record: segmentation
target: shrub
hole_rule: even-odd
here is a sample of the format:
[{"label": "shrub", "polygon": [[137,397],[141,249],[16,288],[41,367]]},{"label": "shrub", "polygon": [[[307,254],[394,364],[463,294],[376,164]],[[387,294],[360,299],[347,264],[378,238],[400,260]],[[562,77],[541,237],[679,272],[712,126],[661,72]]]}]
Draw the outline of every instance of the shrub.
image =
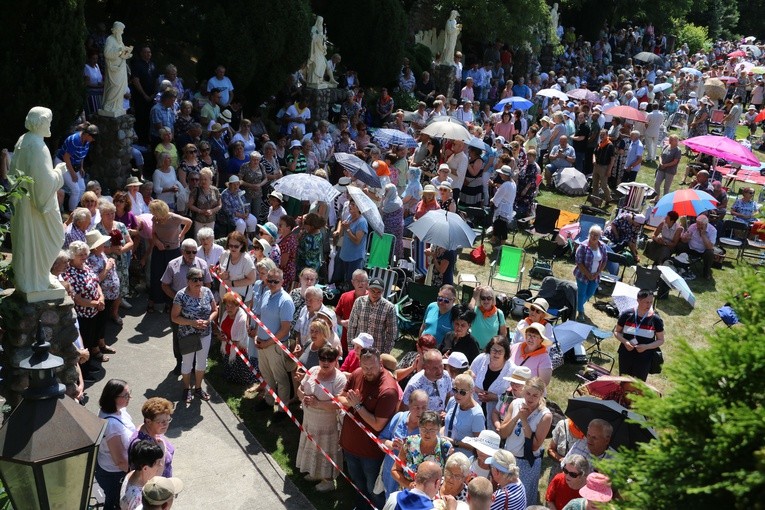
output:
[{"label": "shrub", "polygon": [[687,44],[691,53],[697,52],[707,47],[711,42],[709,38],[708,31],[706,27],[694,25],[694,24],[676,20],[675,23],[675,33],[676,31],[678,45]]}]

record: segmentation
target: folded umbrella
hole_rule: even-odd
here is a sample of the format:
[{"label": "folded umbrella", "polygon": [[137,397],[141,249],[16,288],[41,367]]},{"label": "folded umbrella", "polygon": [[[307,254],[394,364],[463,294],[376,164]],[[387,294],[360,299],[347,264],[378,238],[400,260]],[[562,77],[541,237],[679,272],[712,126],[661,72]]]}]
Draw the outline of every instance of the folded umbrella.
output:
[{"label": "folded umbrella", "polygon": [[362,215],[367,221],[370,226],[377,232],[382,235],[384,232],[384,224],[379,209],[372,199],[365,194],[363,190],[355,186],[348,186],[347,189],[350,197],[354,202]]},{"label": "folded umbrella", "polygon": [[655,431],[648,426],[644,417],[611,400],[603,400],[592,397],[584,396],[569,399],[566,414],[580,430],[586,431],[592,419],[603,419],[612,425],[613,429],[610,446],[615,449],[623,446],[633,450],[639,443],[647,442],[658,437]]},{"label": "folded umbrella", "polygon": [[443,138],[455,140],[460,140],[468,143],[472,136],[463,123],[452,117],[438,117],[438,119],[428,124],[421,132],[435,138]]},{"label": "folded umbrella", "polygon": [[418,145],[412,136],[399,130],[386,128],[382,128],[374,131],[373,136],[383,147],[398,146],[404,146],[408,148],[416,148]]},{"label": "folded umbrella", "polygon": [[408,226],[414,236],[424,242],[450,250],[455,250],[463,247],[472,246],[477,235],[460,215],[442,210],[435,210],[428,212]]},{"label": "folded umbrella", "polygon": [[680,142],[693,151],[724,159],[730,162],[739,163],[743,165],[761,165],[758,159],[751,151],[738,142],[723,136],[705,135],[691,138]]},{"label": "folded umbrella", "polygon": [[330,202],[341,193],[331,185],[328,180],[311,174],[303,173],[292,174],[282,177],[274,182],[273,186],[276,191],[299,200]]},{"label": "folded umbrella", "polygon": [[644,123],[647,123],[647,114],[633,107],[626,105],[618,105],[604,110],[603,113],[611,116]]},{"label": "folded umbrella", "polygon": [[374,170],[364,161],[353,154],[343,153],[334,153],[335,160],[344,168],[353,174],[354,178],[359,180],[371,187],[376,188],[382,188],[382,183]]},{"label": "folded umbrella", "polygon": [[494,111],[502,111],[506,104],[511,104],[513,110],[517,109],[522,110],[528,110],[533,104],[532,102],[526,99],[521,97],[514,96],[503,99],[497,103],[494,107]]}]

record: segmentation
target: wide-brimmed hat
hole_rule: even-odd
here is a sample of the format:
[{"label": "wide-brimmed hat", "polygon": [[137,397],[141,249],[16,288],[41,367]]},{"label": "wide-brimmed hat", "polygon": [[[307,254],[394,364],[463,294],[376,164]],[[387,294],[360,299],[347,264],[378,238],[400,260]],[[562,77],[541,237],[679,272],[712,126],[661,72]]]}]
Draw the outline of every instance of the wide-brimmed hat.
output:
[{"label": "wide-brimmed hat", "polygon": [[503,165],[503,166],[496,170],[496,173],[507,176],[512,176],[512,169],[511,167],[507,165]]},{"label": "wide-brimmed hat", "polygon": [[353,344],[358,345],[363,348],[372,348],[374,341],[373,336],[368,333],[361,333],[350,342]]},{"label": "wide-brimmed hat", "polygon": [[90,250],[93,250],[111,240],[111,238],[102,234],[97,230],[92,230],[86,233],[86,242]]},{"label": "wide-brimmed hat", "polygon": [[550,346],[553,344],[552,340],[547,337],[545,333],[545,328],[542,324],[538,323],[532,323],[523,329],[522,333],[525,339],[529,331],[534,331],[539,334],[542,339],[542,345],[546,346]]},{"label": "wide-brimmed hat", "polygon": [[219,114],[219,118],[223,120],[227,123],[230,123],[232,120],[232,115],[230,111],[228,110],[224,110]]},{"label": "wide-brimmed hat", "polygon": [[267,196],[272,197],[280,201],[280,202],[284,202],[284,198],[282,193],[277,191],[273,191]]},{"label": "wide-brimmed hat", "polygon": [[396,358],[390,354],[384,353],[380,355],[380,360],[383,367],[390,372],[390,373],[396,379],[397,362]]},{"label": "wide-brimmed hat", "polygon": [[276,225],[271,222],[268,222],[262,225],[258,225],[258,229],[263,231],[275,239],[276,238],[278,234],[278,230],[276,226]]},{"label": "wide-brimmed hat", "polygon": [[547,300],[543,298],[537,298],[532,301],[528,301],[524,303],[524,308],[530,309],[533,307],[538,309],[545,313],[545,319],[552,319],[555,317],[548,313],[549,308],[549,304]]},{"label": "wide-brimmed hat", "polygon": [[264,239],[256,239],[257,244],[258,244],[262,247],[265,257],[269,257],[271,252],[272,247],[271,246],[269,242]]},{"label": "wide-brimmed hat", "polygon": [[221,124],[217,122],[213,123],[210,129],[210,131],[214,133],[219,132],[223,130],[223,128]]},{"label": "wide-brimmed hat", "polygon": [[486,464],[491,466],[504,473],[510,473],[511,469],[516,465],[516,459],[512,453],[503,449],[497,449],[490,458],[486,460]]},{"label": "wide-brimmed hat", "polygon": [[489,456],[493,456],[499,448],[501,438],[497,432],[489,430],[482,430],[478,437],[469,436],[463,439],[463,443],[470,445],[476,449],[476,450]]},{"label": "wide-brimmed hat", "polygon": [[343,192],[346,190],[347,186],[351,184],[352,181],[351,178],[343,176],[339,179],[337,183],[334,187],[339,191]]},{"label": "wide-brimmed hat", "polygon": [[125,187],[136,186],[141,186],[143,183],[138,177],[132,176],[127,179]]},{"label": "wide-brimmed hat", "polygon": [[452,352],[448,358],[443,358],[443,364],[447,365],[459,370],[467,369],[469,366],[469,361],[464,353],[460,352]]},{"label": "wide-brimmed hat", "polygon": [[521,384],[525,384],[528,380],[532,378],[533,374],[530,368],[525,366],[517,366],[509,377],[504,377],[503,379],[512,383]]},{"label": "wide-brimmed hat", "polygon": [[606,502],[611,501],[613,494],[609,477],[600,473],[595,472],[588,475],[586,481],[586,485],[579,490],[579,494],[588,501],[599,502]]},{"label": "wide-brimmed hat", "polygon": [[427,184],[429,185],[424,186],[422,194],[423,193],[434,193],[434,195],[437,191],[436,187],[431,184]]},{"label": "wide-brimmed hat", "polygon": [[438,189],[446,189],[450,191],[452,191],[452,186],[450,182],[446,181],[443,182],[442,182],[438,185]]},{"label": "wide-brimmed hat", "polygon": [[300,141],[298,140],[291,140],[289,148],[291,149],[298,148],[302,148],[302,145]]},{"label": "wide-brimmed hat", "polygon": [[142,488],[142,495],[144,502],[154,506],[160,506],[170,501],[182,491],[184,487],[183,482],[177,477],[168,478],[160,476],[155,476],[148,481]]}]

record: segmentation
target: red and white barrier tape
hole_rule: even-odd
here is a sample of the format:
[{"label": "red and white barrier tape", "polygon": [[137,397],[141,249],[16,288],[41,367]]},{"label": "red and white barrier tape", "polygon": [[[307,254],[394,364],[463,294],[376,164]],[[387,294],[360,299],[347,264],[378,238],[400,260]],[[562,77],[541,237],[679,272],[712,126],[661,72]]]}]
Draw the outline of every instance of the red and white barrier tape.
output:
[{"label": "red and white barrier tape", "polygon": [[[346,413],[346,415],[387,455],[393,459],[395,463],[402,467],[407,476],[413,480],[416,474],[397,456],[393,450],[389,448],[363,423],[354,416],[351,410],[347,409],[327,388],[323,386],[316,376],[313,380],[338,408]],[[272,333],[243,301],[240,296],[237,300],[239,305],[247,314],[250,318],[254,320],[291,360],[295,362],[305,373],[309,373],[308,370],[292,352]],[[235,292],[220,277],[213,268],[209,268],[211,273],[228,292]]]}]

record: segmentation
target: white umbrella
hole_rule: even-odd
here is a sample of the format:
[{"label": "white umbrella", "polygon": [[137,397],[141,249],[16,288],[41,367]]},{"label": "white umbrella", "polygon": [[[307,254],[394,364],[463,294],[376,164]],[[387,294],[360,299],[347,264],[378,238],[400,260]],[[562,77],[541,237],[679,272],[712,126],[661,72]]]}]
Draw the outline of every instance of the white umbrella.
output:
[{"label": "white umbrella", "polygon": [[463,247],[472,246],[477,234],[473,230],[460,215],[442,210],[435,210],[428,212],[419,219],[410,224],[409,229],[421,241],[450,250],[454,250]]},{"label": "white umbrella", "polygon": [[372,199],[365,194],[360,188],[353,186],[348,186],[347,191],[361,213],[372,228],[374,230],[380,234],[384,234],[384,226],[381,215],[377,206]]},{"label": "white umbrella", "polygon": [[654,85],[654,89],[653,87],[654,92],[663,92],[672,88],[672,84],[667,82],[663,83],[661,83]]},{"label": "white umbrella", "polygon": [[466,144],[470,147],[471,147],[475,148],[481,151],[489,150],[490,146],[477,137],[472,137],[470,141]]},{"label": "white umbrella", "polygon": [[555,173],[553,178],[556,189],[562,193],[571,196],[575,196],[586,195],[587,179],[585,175],[574,168],[570,167]]},{"label": "white umbrella", "polygon": [[612,295],[613,300],[620,314],[626,311],[636,308],[638,304],[637,295],[640,289],[638,287],[630,285],[617,281],[614,288]]},{"label": "white umbrella", "polygon": [[463,141],[467,143],[471,140],[472,136],[463,124],[459,121],[451,117],[443,119],[440,117],[435,121],[426,126],[421,132],[435,138],[443,138]]},{"label": "white umbrella", "polygon": [[754,36],[749,36],[745,38],[744,37],[744,41],[748,43],[752,43],[756,41],[756,37]]},{"label": "white umbrella", "polygon": [[762,52],[758,47],[754,45],[749,44],[747,45],[742,45],[740,48],[745,51],[750,51],[755,58],[759,58],[762,54]]},{"label": "white umbrella", "polygon": [[311,174],[302,173],[285,176],[275,181],[273,186],[276,191],[299,200],[330,202],[341,193],[331,185],[328,180]]},{"label": "white umbrella", "polygon": [[661,265],[657,268],[661,271],[661,277],[664,282],[672,288],[679,291],[681,295],[692,307],[695,307],[696,298],[686,282],[678,273],[668,266]]},{"label": "white umbrella", "polygon": [[562,353],[564,353],[585,341],[594,327],[594,326],[570,320],[569,320],[553,327],[554,336],[560,347]]},{"label": "white umbrella", "polygon": [[556,97],[564,101],[568,101],[568,95],[557,89],[548,88],[546,89],[542,89],[535,95],[545,97],[552,98]]}]

